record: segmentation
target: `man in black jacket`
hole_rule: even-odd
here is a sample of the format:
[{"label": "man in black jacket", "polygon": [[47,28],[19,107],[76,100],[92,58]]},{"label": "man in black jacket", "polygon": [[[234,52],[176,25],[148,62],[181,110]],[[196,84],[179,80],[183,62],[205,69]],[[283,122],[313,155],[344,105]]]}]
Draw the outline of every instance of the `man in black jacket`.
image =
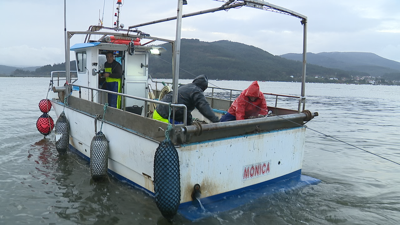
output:
[{"label": "man in black jacket", "polygon": [[[104,71],[103,75],[106,79],[106,88],[107,90],[116,92],[120,93],[121,91],[122,66],[115,59],[114,61],[113,52],[107,52],[106,57],[107,61],[105,62],[104,67],[105,71]],[[111,107],[120,108],[121,108],[121,96],[114,94],[110,94],[109,92],[108,97],[108,102]]]},{"label": "man in black jacket", "polygon": [[[186,105],[187,109],[187,117],[188,125],[192,125],[192,117],[191,113],[196,107],[200,113],[212,122],[219,122],[219,118],[215,115],[212,109],[206,99],[203,93],[208,87],[208,78],[204,75],[200,75],[195,78],[191,84],[183,85],[178,88],[178,104],[182,104]],[[164,122],[168,122],[169,114],[170,110],[168,105],[158,105],[156,109],[153,114],[153,118]],[[183,108],[177,108],[175,115],[175,121],[182,122],[184,117],[184,112]],[[169,92],[161,101],[166,102],[172,102],[173,92]],[[172,120],[172,108],[171,110],[170,123]]]}]

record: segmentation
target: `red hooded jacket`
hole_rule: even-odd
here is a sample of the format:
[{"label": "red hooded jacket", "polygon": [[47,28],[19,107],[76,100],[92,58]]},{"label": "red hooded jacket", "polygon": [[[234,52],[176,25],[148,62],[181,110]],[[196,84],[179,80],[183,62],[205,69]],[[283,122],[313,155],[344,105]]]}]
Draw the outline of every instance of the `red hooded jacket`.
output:
[{"label": "red hooded jacket", "polygon": [[[232,104],[228,111],[228,113],[236,117],[236,120],[241,120],[249,118],[251,116],[266,115],[268,114],[268,110],[265,98],[263,94],[259,89],[258,81],[254,81],[248,88],[243,91],[240,95]],[[249,101],[249,97],[258,97],[254,102]]]}]

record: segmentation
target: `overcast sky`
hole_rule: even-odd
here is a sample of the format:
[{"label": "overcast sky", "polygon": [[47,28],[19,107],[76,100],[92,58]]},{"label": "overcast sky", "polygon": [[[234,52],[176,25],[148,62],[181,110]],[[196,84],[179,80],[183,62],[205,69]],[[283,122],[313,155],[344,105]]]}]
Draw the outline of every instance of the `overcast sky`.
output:
[{"label": "overcast sky", "polygon": [[[324,52],[371,52],[388,59],[400,62],[400,0],[274,0],[269,3],[278,5],[302,14],[308,17],[308,43],[307,52],[317,53]],[[64,0],[0,0],[0,21],[2,31],[0,35],[0,65],[17,66],[39,66],[64,62]],[[182,27],[182,38],[195,38],[206,41],[229,40],[255,46],[276,55],[302,52],[302,33],[303,29],[298,18],[271,12],[243,7],[243,8],[220,12],[184,19]],[[67,30],[85,30],[91,25],[97,25],[100,18],[104,18],[104,26],[112,26],[115,16],[116,0],[67,0]],[[162,0],[144,1],[124,0],[121,9],[121,16],[120,21],[127,27],[132,25],[169,17],[176,16],[177,0]],[[144,32],[149,33],[153,36],[174,39],[175,35],[175,21],[139,28]],[[221,2],[210,0],[188,0],[188,5],[184,6],[184,13],[187,13],[220,6]],[[84,36],[73,37],[71,45],[84,41]]]}]

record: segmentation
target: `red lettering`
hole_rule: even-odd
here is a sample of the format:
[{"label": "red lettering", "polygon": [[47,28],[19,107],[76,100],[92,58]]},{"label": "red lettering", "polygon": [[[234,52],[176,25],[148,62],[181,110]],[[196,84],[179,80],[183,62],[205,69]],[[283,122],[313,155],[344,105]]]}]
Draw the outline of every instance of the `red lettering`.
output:
[{"label": "red lettering", "polygon": [[245,168],[244,171],[243,179],[247,179],[249,176],[249,168]]},{"label": "red lettering", "polygon": [[260,171],[261,167],[260,169],[261,165],[259,163],[257,166],[256,164],[256,169],[255,176],[260,175]]},{"label": "red lettering", "polygon": [[264,162],[266,163],[258,163],[251,165],[245,166],[243,170],[243,177],[244,181],[246,179],[258,177],[266,174],[270,172],[270,163],[268,162]]}]

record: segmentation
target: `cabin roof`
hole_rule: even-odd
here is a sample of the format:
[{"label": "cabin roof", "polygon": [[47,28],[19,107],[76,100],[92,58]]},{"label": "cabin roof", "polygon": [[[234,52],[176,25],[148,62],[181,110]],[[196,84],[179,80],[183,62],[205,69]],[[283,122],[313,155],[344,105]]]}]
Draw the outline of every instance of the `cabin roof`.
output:
[{"label": "cabin roof", "polygon": [[88,43],[81,43],[75,44],[69,49],[72,50],[73,50],[85,48],[94,47],[100,44],[100,42],[92,42]]}]

